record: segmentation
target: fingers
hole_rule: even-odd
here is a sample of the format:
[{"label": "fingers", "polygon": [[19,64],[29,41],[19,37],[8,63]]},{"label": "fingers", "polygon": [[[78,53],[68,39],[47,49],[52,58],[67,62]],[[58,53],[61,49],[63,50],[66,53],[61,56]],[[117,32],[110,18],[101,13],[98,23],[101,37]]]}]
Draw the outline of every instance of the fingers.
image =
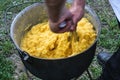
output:
[{"label": "fingers", "polygon": [[[60,22],[56,23],[55,21],[55,23],[50,21],[49,19],[50,28],[52,32],[57,33],[61,33],[70,31],[70,28],[72,24],[72,20],[68,20],[64,22],[66,22],[66,26],[64,28],[60,28],[60,26],[59,28]],[[61,23],[62,23],[62,22],[61,21]]]},{"label": "fingers", "polygon": [[[70,31],[70,30],[72,23],[72,14],[68,11],[66,11],[64,15],[61,16],[58,22],[51,22],[53,21],[49,20],[50,25],[50,29],[54,32],[57,33],[61,33]],[[64,28],[60,28],[59,26],[62,22],[66,22],[66,26]]]},{"label": "fingers", "polygon": [[75,12],[72,12],[73,16],[72,18],[73,22],[73,25],[72,25],[70,30],[73,31],[75,31],[77,26],[78,20],[79,22],[84,15],[84,11],[79,11],[78,14],[75,10]]},{"label": "fingers", "polygon": [[[63,15],[61,15],[59,20],[57,21],[59,22],[54,22],[50,21],[50,28],[53,32],[58,33],[62,33],[70,31],[71,32],[76,30],[77,24],[79,20],[83,17],[84,13],[84,12],[80,10],[78,11],[75,10],[71,12],[68,10],[66,11],[65,11]],[[66,22],[66,26],[64,28],[60,28],[59,26],[62,22]]]},{"label": "fingers", "polygon": [[67,24],[65,27],[65,28],[59,30],[58,33],[61,33],[70,31],[71,26],[72,24],[72,20],[70,20],[66,22]]}]

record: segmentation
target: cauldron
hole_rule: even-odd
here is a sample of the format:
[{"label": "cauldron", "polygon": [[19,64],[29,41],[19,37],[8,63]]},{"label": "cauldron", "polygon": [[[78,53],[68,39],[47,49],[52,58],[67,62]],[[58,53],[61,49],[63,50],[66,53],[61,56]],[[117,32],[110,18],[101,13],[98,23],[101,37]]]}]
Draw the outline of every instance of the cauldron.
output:
[{"label": "cauldron", "polygon": [[19,53],[19,55],[24,65],[31,73],[37,77],[42,79],[45,80],[68,80],[72,78],[80,76],[89,66],[91,62],[94,57],[95,53],[97,40],[99,36],[101,28],[100,22],[97,16],[93,10],[87,5],[85,7],[85,13],[84,17],[86,17],[94,26],[95,31],[96,29],[97,37],[93,44],[86,50],[81,53],[70,57],[58,59],[48,59],[38,58],[31,56],[26,52],[22,50],[21,51],[20,44],[21,40],[24,34],[34,25],[44,21],[48,19],[48,16],[46,14],[45,5],[42,3],[35,3],[27,7],[18,14],[14,19],[11,25],[10,31],[10,35]]}]

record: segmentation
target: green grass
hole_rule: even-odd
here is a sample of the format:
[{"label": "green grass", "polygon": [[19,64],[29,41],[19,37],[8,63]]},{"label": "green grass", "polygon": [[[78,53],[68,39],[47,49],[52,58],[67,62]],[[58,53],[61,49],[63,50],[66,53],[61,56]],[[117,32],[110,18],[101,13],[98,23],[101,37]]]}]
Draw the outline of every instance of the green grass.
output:
[{"label": "green grass", "polygon": [[111,52],[114,52],[120,44],[119,42],[120,38],[119,35],[120,37],[120,31],[118,27],[118,23],[117,22],[116,17],[110,14],[109,15],[109,10],[105,8],[103,9],[104,11],[103,10],[104,15],[99,15],[99,16],[101,20],[101,22],[104,22],[106,24],[102,25],[101,35],[100,36],[99,45],[107,49]]},{"label": "green grass", "polygon": [[13,47],[13,45],[12,45],[10,40],[5,40],[7,41],[0,42],[0,46],[1,44],[0,48],[4,54],[5,55],[9,55],[10,53],[10,51]]},{"label": "green grass", "polygon": [[20,77],[19,75],[19,80],[27,80],[27,76],[24,72]]},{"label": "green grass", "polygon": [[[5,39],[2,39],[1,37],[0,42],[0,80],[13,80],[13,76],[14,68],[13,70],[14,67],[11,61],[9,61],[6,57],[11,54],[10,53],[10,52],[13,46],[12,45],[10,41]],[[3,36],[5,37],[4,33]],[[7,41],[4,41],[5,40]]]},{"label": "green grass", "polygon": [[12,62],[7,59],[8,53],[10,55],[11,50],[13,46],[12,45],[10,41],[9,42],[9,38],[6,38],[6,34],[4,30],[6,29],[1,28],[2,26],[3,28],[3,23],[0,19],[0,76],[0,80],[13,80],[13,74],[14,70],[13,67],[14,67],[12,63]]},{"label": "green grass", "polygon": [[14,79],[13,76],[14,68],[13,70],[14,67],[11,61],[7,59],[8,53],[10,55],[11,50],[13,47],[8,37],[7,36],[9,35],[6,35],[6,28],[4,26],[3,16],[4,10],[5,10],[7,6],[5,5],[8,5],[10,2],[10,0],[5,0],[7,1],[1,0],[0,1],[0,80],[13,80]]},{"label": "green grass", "polygon": [[10,61],[6,59],[4,55],[0,55],[0,80],[13,80],[13,71],[14,71],[12,63]]},{"label": "green grass", "polygon": [[[101,26],[102,28],[100,36],[98,43],[98,45],[106,49],[108,49],[108,51],[112,52],[116,51],[116,50],[120,44],[120,30],[119,30],[117,21],[113,11],[108,1],[109,0],[94,0],[96,1],[92,0],[94,1],[87,0],[88,4],[92,6],[92,7],[96,12],[98,15],[98,16],[100,19],[102,25]],[[97,6],[99,7],[96,7]]]}]

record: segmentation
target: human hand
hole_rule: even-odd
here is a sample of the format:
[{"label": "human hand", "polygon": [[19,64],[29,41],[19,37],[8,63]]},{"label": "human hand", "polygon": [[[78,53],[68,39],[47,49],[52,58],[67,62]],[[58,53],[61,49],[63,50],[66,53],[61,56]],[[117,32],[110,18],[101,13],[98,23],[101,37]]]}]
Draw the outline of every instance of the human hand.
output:
[{"label": "human hand", "polygon": [[[59,10],[57,11],[57,10],[55,10],[55,7],[51,7],[54,8],[54,9],[52,9],[54,12],[51,11],[51,13],[57,13],[56,15],[51,14],[49,15],[50,18],[49,18],[50,28],[53,32],[55,32],[55,33],[63,33],[63,32],[73,31],[76,30],[77,23],[83,16],[84,15],[84,6],[85,6],[85,0],[74,0],[74,2],[72,6],[69,10],[64,7],[61,8],[60,11]],[[59,26],[62,22],[66,22],[66,26],[64,28],[61,29]],[[57,14],[59,14],[58,16]],[[50,9],[49,12],[50,12]],[[59,13],[56,12],[59,12]],[[57,19],[55,20],[55,19]]]},{"label": "human hand", "polygon": [[[60,17],[59,21],[54,23],[55,22],[50,21],[50,27],[53,32],[57,33],[61,33],[71,31],[77,30],[76,29],[78,21],[82,18],[84,14],[84,10],[79,8],[80,7],[71,7],[71,9],[63,14],[61,18]],[[66,22],[67,23],[65,27],[63,28],[59,28],[59,27],[62,22]]]},{"label": "human hand", "polygon": [[[72,24],[72,17],[73,15],[72,14],[68,9],[64,8],[64,10],[63,8],[59,17],[59,20],[55,22],[50,19],[49,21],[50,27],[51,30],[56,33],[61,33],[65,32],[70,31],[70,28]],[[61,22],[62,23],[65,22],[66,23],[65,27],[61,28],[60,27]]]},{"label": "human hand", "polygon": [[72,4],[74,5],[70,8],[70,11],[73,16],[72,17],[72,22],[73,20],[71,27],[70,26],[70,31],[72,31],[76,30],[77,24],[79,20],[80,22],[80,20],[84,15],[84,7],[81,7],[81,5],[76,5]]}]

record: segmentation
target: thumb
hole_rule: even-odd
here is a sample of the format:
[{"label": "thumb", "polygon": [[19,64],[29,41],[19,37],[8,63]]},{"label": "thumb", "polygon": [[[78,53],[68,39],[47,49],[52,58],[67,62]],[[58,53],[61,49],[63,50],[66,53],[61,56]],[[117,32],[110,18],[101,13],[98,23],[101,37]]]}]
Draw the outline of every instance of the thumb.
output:
[{"label": "thumb", "polygon": [[76,30],[77,25],[75,24],[73,24],[70,29],[71,32]]},{"label": "thumb", "polygon": [[72,20],[72,24],[70,30],[71,31],[75,31],[77,26],[77,22],[74,21],[74,19]]}]

